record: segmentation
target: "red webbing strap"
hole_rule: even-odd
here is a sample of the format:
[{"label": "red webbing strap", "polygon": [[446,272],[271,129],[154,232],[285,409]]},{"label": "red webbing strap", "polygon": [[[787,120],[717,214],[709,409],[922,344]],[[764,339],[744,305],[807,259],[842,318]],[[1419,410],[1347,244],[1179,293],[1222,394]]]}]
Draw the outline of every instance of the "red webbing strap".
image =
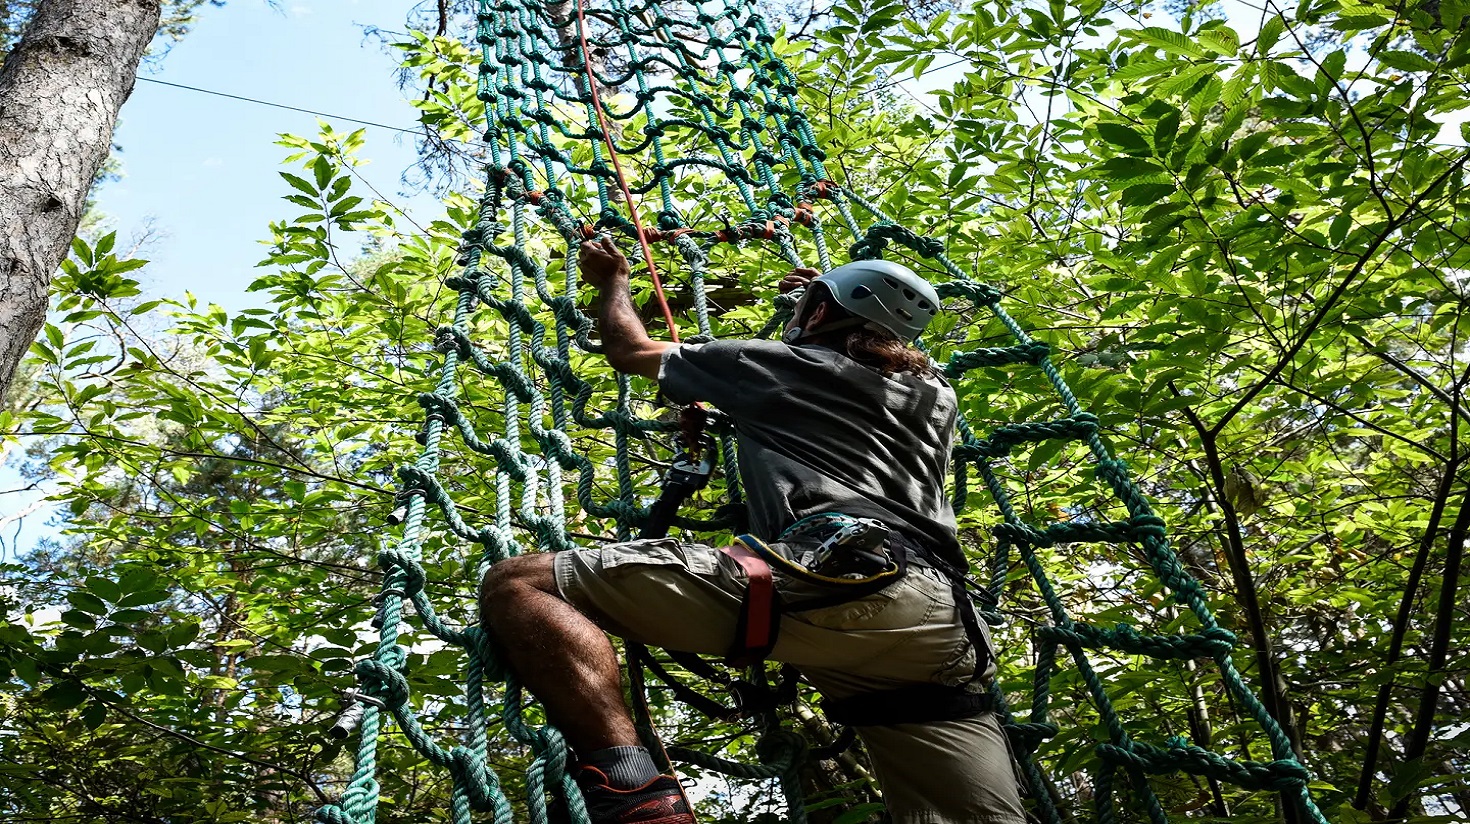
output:
[{"label": "red webbing strap", "polygon": [[741,606],[735,641],[727,658],[727,663],[738,666],[749,666],[766,658],[776,642],[779,620],[779,605],[776,596],[771,566],[743,542],[746,536],[739,536],[735,545],[723,547],[721,551],[736,561],[747,574],[748,584]]}]

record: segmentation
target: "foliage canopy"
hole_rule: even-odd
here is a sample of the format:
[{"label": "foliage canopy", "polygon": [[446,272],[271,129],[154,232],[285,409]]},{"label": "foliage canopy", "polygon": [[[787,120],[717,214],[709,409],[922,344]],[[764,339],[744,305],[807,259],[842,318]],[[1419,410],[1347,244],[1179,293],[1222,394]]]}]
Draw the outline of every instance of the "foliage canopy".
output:
[{"label": "foliage canopy", "polygon": [[[1165,22],[1156,10],[1091,3],[983,3],[919,17],[883,1],[838,3],[821,33],[778,45],[794,67],[834,175],[1007,291],[1007,307],[1058,355],[1064,374],[1145,483],[1223,621],[1250,638],[1244,592],[1254,590],[1274,650],[1267,675],[1248,651],[1238,661],[1259,682],[1280,681],[1321,804],[1343,822],[1405,813],[1425,822],[1466,813],[1466,611],[1456,572],[1466,533],[1464,314],[1470,209],[1464,199],[1467,5],[1309,2],[1228,21],[1206,6]],[[364,644],[396,466],[411,460],[417,389],[433,379],[433,331],[442,321],[461,234],[475,222],[476,191],[450,192],[441,219],[418,227],[355,178],[365,139],[327,129],[312,138],[287,137],[282,191],[298,215],[273,224],[256,307],[241,312],[140,295],[113,237],[80,240],[56,285],[55,319],[34,349],[35,384],[0,415],[8,453],[55,477],[70,539],[5,568],[0,648],[0,809],[23,817],[74,815],[93,820],[299,820],[346,777],[340,745],[321,735]],[[1147,672],[1122,659],[1104,672],[1130,716],[1172,732],[1231,740],[1244,729],[1188,667]],[[1045,561],[1095,622],[1168,621],[1136,558],[1086,545],[1049,549]],[[404,39],[404,62],[431,90],[418,104],[425,126],[447,141],[471,141],[484,109],[474,95],[472,52],[456,39],[429,30]],[[1040,448],[1015,462],[1014,482],[1039,520],[1107,514],[1078,454]],[[1081,812],[1091,788],[1075,776],[1092,749],[1094,718],[1065,670],[1050,685],[1071,699],[1045,765],[1059,798]],[[444,806],[444,787],[400,741],[382,751],[386,821],[422,820]],[[718,331],[735,335],[761,326],[779,269],[732,252],[713,266],[731,297]],[[1039,388],[998,370],[971,374],[962,400],[973,419],[998,423],[1046,416]],[[431,593],[452,622],[471,623],[475,564],[447,534],[434,533],[425,547]],[[1273,819],[1271,801],[1180,779],[1158,784],[1174,814]],[[427,643],[410,650],[411,686],[454,734],[456,657]],[[1007,693],[1025,694],[1030,627],[1045,613],[1016,573],[1002,645]],[[469,455],[454,455],[456,499],[470,513],[494,507]],[[741,745],[737,732],[665,710],[674,738]],[[947,346],[993,345],[1004,331],[949,316]],[[762,809],[737,793],[712,796],[715,817],[748,821]],[[487,386],[465,382],[464,401],[492,418],[499,403]],[[988,549],[979,511],[962,522],[977,558]],[[902,78],[944,77],[933,95],[914,96]],[[687,177],[687,198],[719,198],[699,176]],[[594,463],[611,459],[611,445],[580,441]],[[51,607],[58,623],[39,627],[23,618]],[[859,785],[833,797],[867,798]]]}]

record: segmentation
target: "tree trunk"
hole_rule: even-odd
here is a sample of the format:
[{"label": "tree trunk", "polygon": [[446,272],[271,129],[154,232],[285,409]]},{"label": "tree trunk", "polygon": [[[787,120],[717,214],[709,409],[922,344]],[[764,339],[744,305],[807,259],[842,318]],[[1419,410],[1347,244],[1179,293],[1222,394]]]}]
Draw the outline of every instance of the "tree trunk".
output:
[{"label": "tree trunk", "polygon": [[[1399,662],[1418,598],[1419,586],[1439,532],[1439,525],[1442,519],[1456,478],[1459,462],[1452,459],[1445,468],[1437,488],[1428,523],[1419,543],[1392,627],[1391,638],[1382,662],[1384,668],[1391,669]],[[1365,754],[1357,792],[1352,803],[1357,810],[1368,810],[1373,800],[1373,787],[1394,687],[1394,679],[1391,677],[1379,687],[1365,743]]]},{"label": "tree trunk", "polygon": [[[1408,734],[1403,755],[1403,763],[1411,765],[1425,756],[1435,726],[1440,688],[1447,676],[1446,672],[1450,651],[1460,571],[1467,541],[1470,536],[1470,495],[1466,495],[1448,537],[1447,555],[1434,622],[1424,686],[1419,694],[1414,724]],[[1410,788],[1389,813],[1390,819],[1405,819],[1412,803],[1423,799]]]},{"label": "tree trunk", "polygon": [[94,178],[109,152],[118,112],[134,86],[137,67],[160,22],[160,0],[46,0],[40,4],[23,35],[0,69],[0,396],[4,395],[20,362],[44,322],[49,283],[76,232]]}]

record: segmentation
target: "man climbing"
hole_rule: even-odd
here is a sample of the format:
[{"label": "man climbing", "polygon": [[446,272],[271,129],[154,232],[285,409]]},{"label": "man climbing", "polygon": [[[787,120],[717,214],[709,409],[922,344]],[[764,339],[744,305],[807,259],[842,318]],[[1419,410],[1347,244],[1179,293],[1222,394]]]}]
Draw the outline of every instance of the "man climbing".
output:
[{"label": "man climbing", "polygon": [[581,760],[578,778],[595,824],[692,824],[693,815],[676,779],[659,774],[624,705],[616,654],[604,631],[648,645],[687,652],[771,659],[796,665],[823,695],[829,718],[856,727],[867,747],[889,810],[897,824],[1022,824],[1025,820],[1007,744],[983,689],[995,671],[988,634],[962,591],[964,561],[944,487],[957,408],[954,392],[912,343],[939,309],[934,288],[904,266],[884,261],[856,262],[822,273],[799,268],[781,282],[783,293],[807,287],[781,341],[752,340],[676,345],[650,339],[630,298],[630,265],[610,238],[581,245],[580,272],[600,293],[600,331],[604,354],[614,369],[658,381],[665,396],[679,403],[709,402],[735,423],[751,535],[726,549],[662,539],[506,559],[487,572],[482,589],[482,618],[523,684],[536,695]]}]

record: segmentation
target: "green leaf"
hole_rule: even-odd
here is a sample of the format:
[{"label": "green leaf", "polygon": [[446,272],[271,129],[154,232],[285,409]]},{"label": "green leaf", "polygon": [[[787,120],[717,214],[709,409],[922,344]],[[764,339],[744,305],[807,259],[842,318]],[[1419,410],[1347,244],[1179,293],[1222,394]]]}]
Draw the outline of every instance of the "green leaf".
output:
[{"label": "green leaf", "polygon": [[1197,42],[1212,51],[1222,56],[1233,56],[1239,51],[1240,45],[1239,35],[1227,26],[1223,25],[1205,30],[1199,33]]},{"label": "green leaf", "polygon": [[1273,14],[1263,24],[1257,39],[1257,51],[1259,55],[1266,56],[1274,45],[1279,41],[1281,36],[1285,31],[1285,24],[1280,14]]},{"label": "green leaf", "polygon": [[176,648],[185,646],[193,642],[200,635],[201,627],[197,620],[191,620],[173,624],[168,631],[168,640],[170,645]]},{"label": "green leaf", "polygon": [[77,590],[66,593],[66,600],[78,609],[93,615],[104,615],[109,611],[109,607],[99,598],[89,592]]},{"label": "green leaf", "polygon": [[40,697],[56,710],[68,710],[81,705],[86,698],[86,694],[81,683],[74,680],[64,680],[54,685],[41,693]]},{"label": "green leaf", "polygon": [[318,156],[312,167],[316,183],[316,191],[320,192],[326,190],[333,177],[333,168],[326,156]]},{"label": "green leaf", "polygon": [[312,663],[309,659],[295,655],[283,654],[268,654],[254,657],[248,660],[248,664],[251,669],[258,672],[267,671],[286,673],[294,673],[312,671]]},{"label": "green leaf", "polygon": [[1184,94],[1198,85],[1201,79],[1207,76],[1212,76],[1221,68],[1213,64],[1203,64],[1189,67],[1160,82],[1155,88],[1156,93],[1162,96],[1170,97]]},{"label": "green leaf", "polygon": [[[1245,97],[1249,89],[1249,85],[1255,81],[1257,73],[1257,64],[1252,63],[1239,67],[1225,83],[1221,96],[1222,101],[1226,107],[1234,107]],[[1264,66],[1271,66],[1271,63],[1265,63]]]},{"label": "green leaf", "polygon": [[1436,64],[1424,56],[1414,52],[1398,50],[1386,50],[1377,54],[1377,60],[1382,64],[1391,68],[1411,72],[1430,72],[1436,70]]},{"label": "green leaf", "polygon": [[1122,148],[1130,154],[1141,155],[1148,155],[1152,153],[1152,146],[1143,134],[1124,124],[1110,121],[1102,121],[1096,124],[1100,136],[1109,143]]},{"label": "green leaf", "polygon": [[287,195],[282,198],[292,203],[314,211],[311,214],[316,215],[321,208],[321,204],[315,200],[301,195]]},{"label": "green leaf", "polygon": [[96,700],[92,700],[82,711],[81,718],[84,724],[91,730],[96,730],[102,725],[106,718],[108,709],[106,704]]},{"label": "green leaf", "polygon": [[1238,156],[1243,160],[1252,158],[1266,143],[1271,136],[1265,131],[1253,133],[1238,141],[1235,148]]},{"label": "green leaf", "polygon": [[1331,24],[1332,29],[1347,32],[1353,32],[1382,27],[1392,22],[1392,18],[1382,13],[1382,10],[1371,10],[1367,7],[1345,7],[1338,10],[1338,19]]},{"label": "green leaf", "polygon": [[1167,155],[1171,148],[1180,124],[1180,113],[1176,111],[1170,111],[1160,117],[1155,126],[1153,138],[1154,147],[1160,156]]},{"label": "green leaf", "polygon": [[72,253],[86,266],[90,267],[94,265],[93,250],[79,237],[72,239],[71,246]]},{"label": "green leaf", "polygon": [[107,601],[115,603],[122,596],[122,590],[116,582],[96,576],[86,578],[85,584],[87,589],[92,593]]},{"label": "green leaf", "polygon": [[1446,31],[1459,31],[1466,16],[1470,16],[1470,0],[1442,0],[1440,7],[1441,20]]},{"label": "green leaf", "polygon": [[169,592],[165,590],[144,590],[146,591],[131,592],[124,595],[117,601],[117,606],[122,608],[142,606],[163,601],[169,597]]},{"label": "green leaf", "polygon": [[1067,442],[1059,439],[1048,439],[1037,444],[1027,459],[1027,469],[1033,472],[1051,467],[1055,464],[1057,455],[1067,446]]},{"label": "green leaf", "polygon": [[1109,160],[1095,167],[1102,176],[1114,180],[1132,180],[1146,177],[1165,176],[1165,169],[1154,162],[1140,158],[1132,157],[1118,157]]},{"label": "green leaf", "polygon": [[59,617],[62,622],[70,626],[87,631],[95,630],[96,624],[96,618],[88,613],[81,610],[74,609],[62,612]]},{"label": "green leaf", "polygon": [[121,572],[118,582],[120,589],[127,593],[136,592],[160,583],[162,580],[157,569],[149,566],[136,565],[125,568],[114,568],[114,572]]},{"label": "green leaf", "polygon": [[1128,187],[1121,193],[1121,202],[1127,206],[1154,204],[1160,200],[1175,194],[1178,190],[1176,186],[1169,184],[1149,183]]},{"label": "green leaf", "polygon": [[1140,30],[1129,32],[1123,32],[1124,36],[1132,38],[1170,53],[1189,57],[1206,58],[1210,57],[1210,52],[1182,33],[1159,27],[1146,27]]},{"label": "green leaf", "polygon": [[1289,71],[1277,72],[1276,79],[1278,87],[1294,97],[1304,101],[1314,101],[1320,91],[1315,84],[1293,71]]},{"label": "green leaf", "polygon": [[[313,186],[306,180],[298,176],[284,172],[278,173],[292,186],[307,195],[314,199],[319,196],[319,189]],[[315,199],[311,202],[315,203]]]}]

